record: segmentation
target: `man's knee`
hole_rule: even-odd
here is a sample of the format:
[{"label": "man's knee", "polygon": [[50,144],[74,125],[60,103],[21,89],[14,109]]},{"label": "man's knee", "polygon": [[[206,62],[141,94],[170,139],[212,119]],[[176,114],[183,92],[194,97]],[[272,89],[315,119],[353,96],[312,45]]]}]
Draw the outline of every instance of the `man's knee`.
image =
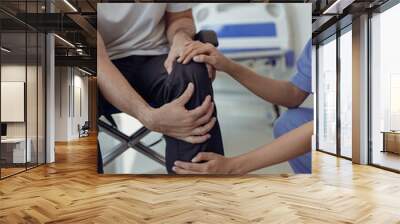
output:
[{"label": "man's knee", "polygon": [[208,75],[208,72],[206,67],[205,64],[201,63],[189,62],[191,63],[185,64],[176,63],[172,72],[174,82],[187,84],[191,82],[196,85],[197,84],[201,87],[207,86],[211,86],[211,81]]},{"label": "man's knee", "polygon": [[202,100],[208,95],[213,95],[211,79],[209,78],[207,69],[205,65],[206,64],[191,62],[188,64],[182,64],[176,63],[171,73],[168,78],[169,80],[170,98],[176,98],[180,96],[184,92],[190,82],[194,84],[194,92],[192,96],[192,106],[196,106],[201,104]]}]

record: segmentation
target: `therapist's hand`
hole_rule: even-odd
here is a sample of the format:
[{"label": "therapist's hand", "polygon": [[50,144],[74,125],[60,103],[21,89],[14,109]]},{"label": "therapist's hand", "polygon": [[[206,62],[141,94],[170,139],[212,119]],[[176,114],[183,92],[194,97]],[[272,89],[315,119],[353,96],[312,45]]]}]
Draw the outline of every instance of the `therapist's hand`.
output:
[{"label": "therapist's hand", "polygon": [[194,144],[203,142],[212,137],[208,133],[214,126],[216,122],[216,118],[212,117],[214,109],[214,105],[211,100],[211,96],[206,97],[201,106],[191,110],[186,110],[185,105],[190,99],[194,90],[194,85],[190,83],[184,93],[178,98],[171,102],[166,104],[159,108],[152,109],[147,113],[142,121],[145,127],[153,131],[159,132],[171,137],[173,137]]},{"label": "therapist's hand", "polygon": [[[176,60],[179,64],[180,63],[182,62],[176,59],[180,58],[184,52],[187,46],[194,42],[194,41],[184,36],[176,35],[174,38],[173,44],[171,46],[170,51],[167,58],[164,63],[164,66],[169,74],[171,73],[173,69],[173,65]],[[206,64],[208,72],[210,79],[214,80],[216,75],[216,71],[214,67],[209,64]]]},{"label": "therapist's hand", "polygon": [[194,41],[187,44],[183,52],[177,61],[185,64],[189,63],[192,59],[196,62],[203,63],[210,65],[216,69],[222,71],[227,72],[233,63],[233,61],[229,59],[219,52],[218,49],[209,43],[203,43],[199,41]]},{"label": "therapist's hand", "polygon": [[192,160],[192,162],[188,162],[176,161],[174,164],[173,171],[178,174],[241,174],[235,171],[234,166],[235,168],[235,163],[234,158],[230,158],[222,156],[222,155],[210,152],[201,152],[195,156]]}]

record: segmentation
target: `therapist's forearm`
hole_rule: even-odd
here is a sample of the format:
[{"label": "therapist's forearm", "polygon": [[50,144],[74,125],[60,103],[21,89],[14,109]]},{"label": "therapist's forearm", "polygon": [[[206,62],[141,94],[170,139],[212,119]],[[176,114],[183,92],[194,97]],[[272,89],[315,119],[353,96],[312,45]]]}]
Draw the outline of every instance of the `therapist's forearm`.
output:
[{"label": "therapist's forearm", "polygon": [[299,127],[276,139],[271,143],[254,150],[245,154],[232,158],[232,163],[231,173],[236,174],[244,174],[266,167],[283,162],[287,161],[310,151],[311,149],[311,138],[313,131],[313,120]]},{"label": "therapist's forearm", "polygon": [[250,69],[243,66],[235,62],[231,61],[231,62],[225,71],[227,73],[236,80],[256,95],[269,102],[273,104],[281,105],[290,108],[299,106],[304,100],[307,96],[307,94],[299,89],[290,82],[285,80],[276,80],[266,77],[261,76],[256,73]]}]

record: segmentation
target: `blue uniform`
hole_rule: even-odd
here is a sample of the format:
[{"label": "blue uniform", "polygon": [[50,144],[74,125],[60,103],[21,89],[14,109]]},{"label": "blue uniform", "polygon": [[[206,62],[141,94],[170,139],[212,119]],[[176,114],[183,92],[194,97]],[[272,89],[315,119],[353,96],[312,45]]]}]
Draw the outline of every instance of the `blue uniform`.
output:
[{"label": "blue uniform", "polygon": [[[284,113],[275,121],[274,126],[274,137],[276,138],[302,125],[303,124],[313,120],[313,109],[309,108],[292,108],[294,109],[289,109]],[[308,93],[312,93],[311,87],[312,85],[312,60],[311,55],[312,49],[311,40],[309,40],[304,49],[297,62],[297,73],[292,77],[291,81],[295,86],[304,91]],[[303,155],[290,160],[289,161],[292,168],[295,173],[311,173],[311,152],[310,152]]]}]

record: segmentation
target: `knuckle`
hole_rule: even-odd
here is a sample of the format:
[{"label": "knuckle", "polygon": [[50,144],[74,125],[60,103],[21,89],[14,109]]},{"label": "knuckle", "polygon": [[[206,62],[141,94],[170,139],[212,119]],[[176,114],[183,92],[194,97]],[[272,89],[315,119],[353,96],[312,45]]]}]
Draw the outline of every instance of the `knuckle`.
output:
[{"label": "knuckle", "polygon": [[193,131],[194,136],[195,135],[199,135],[200,131],[199,128],[195,128]]},{"label": "knuckle", "polygon": [[203,127],[199,129],[198,132],[199,135],[203,135],[206,134],[207,130],[208,132],[208,127]]}]

